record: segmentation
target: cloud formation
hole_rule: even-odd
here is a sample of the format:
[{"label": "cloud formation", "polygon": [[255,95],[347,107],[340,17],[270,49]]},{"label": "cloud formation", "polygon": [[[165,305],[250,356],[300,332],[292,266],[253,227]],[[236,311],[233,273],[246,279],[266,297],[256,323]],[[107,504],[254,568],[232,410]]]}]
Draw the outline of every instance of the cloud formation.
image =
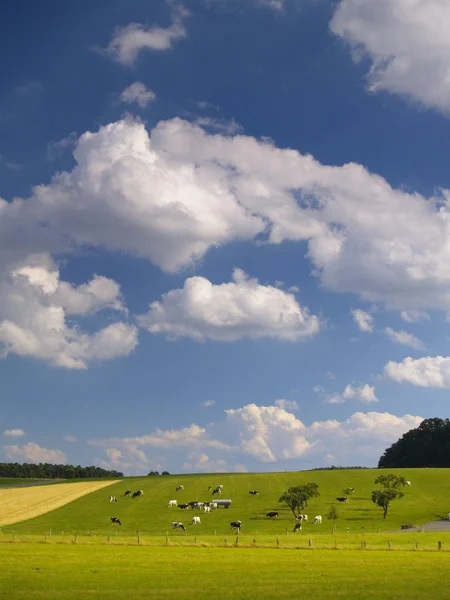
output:
[{"label": "cloud formation", "polygon": [[146,87],[145,84],[139,81],[136,81],[122,91],[120,98],[121,102],[128,104],[137,103],[141,108],[145,108],[148,104],[156,99],[156,93]]},{"label": "cloud formation", "polygon": [[403,345],[410,346],[418,350],[422,350],[426,348],[422,341],[415,336],[403,330],[395,331],[390,326],[384,329],[386,334],[393,342]]},{"label": "cloud formation", "polygon": [[92,334],[83,333],[77,326],[67,324],[67,316],[94,313],[106,308],[121,312],[125,311],[119,287],[117,283],[107,278],[95,276],[90,282],[77,287],[60,280],[58,269],[48,255],[33,255],[7,273],[0,282],[0,358],[5,358],[9,353],[43,359],[56,366],[72,369],[86,369],[88,360],[99,359],[108,359],[127,355],[137,346],[137,330],[134,326],[118,321]]},{"label": "cloud formation", "polygon": [[450,258],[448,206],[450,191],[443,190],[431,198],[394,189],[382,178],[356,164],[328,167],[294,150],[277,148],[271,142],[242,135],[210,134],[197,125],[176,118],[159,123],[149,135],[142,123],[128,119],[101,127],[98,132],[81,135],[74,153],[76,165],[72,171],[56,174],[49,184],[36,187],[28,200],[0,201],[0,278],[5,266],[35,253],[70,254],[78,247],[99,247],[145,258],[169,273],[178,271],[201,259],[211,248],[238,240],[258,240],[273,244],[305,241],[314,274],[328,291],[354,293],[366,301],[383,303],[387,308],[404,311],[447,310],[450,302]]},{"label": "cloud formation", "polygon": [[402,362],[389,361],[384,368],[384,374],[389,378],[400,383],[406,382],[420,387],[443,388],[450,389],[450,357],[435,356],[435,357],[428,356],[417,359],[410,357],[405,358]]},{"label": "cloud formation", "polygon": [[372,65],[367,77],[369,92],[385,91],[403,96],[430,108],[437,109],[450,116],[450,5],[447,0],[340,0],[330,24],[331,31],[351,44],[354,50],[354,57],[358,60],[362,55],[370,58]]},{"label": "cloud formation", "polygon": [[352,309],[351,313],[355,323],[360,331],[365,332],[369,332],[369,333],[373,332],[374,320],[373,316],[366,312],[362,310],[358,309]]},{"label": "cloud formation", "polygon": [[271,337],[283,340],[294,341],[312,336],[319,331],[319,319],[300,306],[294,296],[274,287],[261,285],[256,279],[251,279],[240,269],[234,269],[232,282],[215,285],[203,277],[193,277],[186,280],[183,289],[173,290],[164,295],[161,301],[151,303],[148,313],[138,317],[139,324],[152,334],[162,333],[173,339],[189,337],[198,341],[209,339],[224,341],[234,341],[244,338],[255,339],[265,337]]},{"label": "cloud formation", "polygon": [[336,393],[328,395],[326,394],[321,386],[315,386],[314,391],[324,398],[325,403],[330,404],[340,404],[352,399],[353,400],[357,400],[363,403],[379,402],[375,392],[375,386],[371,386],[368,384],[364,384],[358,387],[351,384],[348,384],[342,393]]},{"label": "cloud formation", "polygon": [[101,440],[91,440],[89,444],[106,449],[110,467],[133,473],[144,472],[148,466],[147,447],[152,449],[151,455],[155,456],[155,447],[162,454],[158,460],[173,469],[178,469],[181,460],[186,471],[261,470],[267,469],[267,465],[288,467],[291,460],[304,468],[329,464],[331,459],[335,464],[373,466],[386,447],[395,441],[404,433],[420,424],[422,417],[407,415],[400,417],[387,413],[359,412],[340,422],[335,420],[317,421],[307,426],[293,414],[278,406],[259,406],[255,404],[249,404],[240,408],[225,410],[223,420],[200,427],[194,424],[189,427],[177,430],[158,430],[147,435],[133,438],[113,438]]},{"label": "cloud formation", "polygon": [[24,430],[20,429],[8,429],[3,431],[3,435],[6,436],[17,437],[21,437],[26,435]]},{"label": "cloud formation", "polygon": [[175,7],[172,16],[172,22],[170,26],[166,28],[155,26],[148,26],[138,23],[131,23],[124,27],[118,28],[115,32],[113,38],[104,52],[105,55],[124,66],[133,66],[142,51],[147,50],[159,52],[172,50],[174,42],[185,38],[187,35],[184,22],[189,13],[180,5]]},{"label": "cloud formation", "polygon": [[28,444],[22,446],[14,445],[6,445],[2,447],[6,458],[12,461],[24,460],[31,463],[39,463],[66,464],[67,460],[65,455],[62,451],[54,449],[46,449],[33,442],[29,442]]}]

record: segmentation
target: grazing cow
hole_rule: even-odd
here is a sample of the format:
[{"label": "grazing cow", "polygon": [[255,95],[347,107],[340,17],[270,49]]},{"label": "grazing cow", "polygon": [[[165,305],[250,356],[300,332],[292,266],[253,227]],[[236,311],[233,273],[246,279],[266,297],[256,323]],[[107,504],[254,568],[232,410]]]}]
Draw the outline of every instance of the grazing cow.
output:
[{"label": "grazing cow", "polygon": [[308,515],[304,514],[299,514],[301,515],[296,516],[296,520],[301,522],[306,521],[304,522],[308,522]]},{"label": "grazing cow", "polygon": [[192,521],[192,525],[194,525],[201,524],[201,520],[200,517],[196,516],[194,517],[193,517]]},{"label": "grazing cow", "polygon": [[206,513],[210,513],[211,511],[211,507],[209,506],[204,506],[203,508],[203,512]]},{"label": "grazing cow", "polygon": [[177,508],[184,509],[188,509],[189,505],[187,504],[181,504],[177,506],[179,507]]},{"label": "grazing cow", "polygon": [[218,506],[217,502],[211,502],[210,504],[210,508],[213,509],[217,509],[218,507]]},{"label": "grazing cow", "polygon": [[240,531],[242,523],[239,519],[238,521],[230,522],[230,527],[233,529],[238,529]]},{"label": "grazing cow", "polygon": [[126,490],[124,494],[124,496],[128,496],[131,495],[131,490]]},{"label": "grazing cow", "polygon": [[320,515],[316,515],[318,516],[315,516],[314,520],[314,524],[322,524],[322,516]]},{"label": "grazing cow", "polygon": [[249,494],[254,495],[259,495],[259,490],[253,490],[249,491]]},{"label": "grazing cow", "polygon": [[186,532],[186,529],[182,522],[178,522],[174,521],[176,522],[172,522],[172,527],[175,531],[175,529],[180,529]]},{"label": "grazing cow", "polygon": [[177,505],[177,501],[175,500],[169,500],[168,505],[168,507],[176,507]]},{"label": "grazing cow", "polygon": [[178,485],[176,488],[176,492],[184,490],[184,486],[182,485]]},{"label": "grazing cow", "polygon": [[294,527],[294,528],[293,532],[296,533],[294,532],[302,531],[302,524],[300,523],[296,523]]},{"label": "grazing cow", "polygon": [[110,519],[112,523],[117,523],[115,524],[121,525],[121,522],[119,518],[115,517],[111,517],[111,519]]},{"label": "grazing cow", "polygon": [[348,498],[346,497],[337,497],[336,500],[342,503],[346,503],[348,502]]},{"label": "grazing cow", "polygon": [[406,483],[407,486],[411,486],[411,481],[407,480]]},{"label": "grazing cow", "polygon": [[143,490],[138,490],[140,491],[137,491],[132,494],[132,498],[139,497],[141,497],[143,494],[144,493]]},{"label": "grazing cow", "polygon": [[278,515],[279,513],[275,511],[272,511],[268,513],[267,512],[266,517],[274,519],[272,518],[278,518]]},{"label": "grazing cow", "polygon": [[110,503],[114,502],[117,503],[117,498],[116,500],[115,496],[109,496],[109,501]]},{"label": "grazing cow", "polygon": [[219,496],[222,492],[223,491],[219,488],[215,488],[212,492],[212,495],[219,494]]}]

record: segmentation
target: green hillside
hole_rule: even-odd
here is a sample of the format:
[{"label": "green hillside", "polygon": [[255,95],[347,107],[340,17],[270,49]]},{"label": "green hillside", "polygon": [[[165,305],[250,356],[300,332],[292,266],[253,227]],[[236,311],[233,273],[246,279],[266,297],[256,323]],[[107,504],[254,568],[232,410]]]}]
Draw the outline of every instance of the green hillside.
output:
[{"label": "green hillside", "polygon": [[[330,533],[331,522],[325,519],[331,504],[335,503],[339,511],[338,530],[373,532],[398,529],[402,523],[421,524],[447,516],[450,511],[450,469],[392,469],[383,471],[363,469],[287,473],[223,474],[160,476],[123,479],[110,488],[95,492],[42,516],[14,525],[16,531],[23,534],[42,533],[51,528],[53,532],[82,533],[92,530],[96,533],[108,533],[116,527],[110,523],[110,517],[119,517],[122,523],[121,534],[138,531],[150,535],[164,535],[174,520],[183,521],[190,534],[228,534],[230,521],[241,519],[244,534],[277,534],[293,528],[294,520],[289,509],[276,502],[281,494],[291,486],[314,481],[319,485],[320,497],[311,500],[306,511],[311,521],[304,527],[304,531]],[[396,473],[411,481],[412,486],[405,489],[405,498],[392,502],[386,521],[382,517],[382,510],[374,505],[370,498],[376,476],[382,473]],[[178,503],[212,500],[207,486],[214,487],[219,484],[224,485],[221,499],[232,499],[231,509],[219,509],[209,514],[166,507],[169,500],[176,499]],[[335,500],[348,486],[355,489],[347,504],[339,504]],[[136,499],[123,496],[126,489],[144,490],[144,496]],[[279,511],[279,520],[268,520],[264,514],[273,510]],[[323,516],[323,525],[313,526],[312,520],[318,514]],[[193,515],[201,516],[201,525],[195,527],[190,524]],[[118,504],[108,503],[109,493],[117,496]],[[186,487],[183,492],[174,492],[179,483]],[[259,489],[259,496],[252,496],[248,492],[253,489]]]}]

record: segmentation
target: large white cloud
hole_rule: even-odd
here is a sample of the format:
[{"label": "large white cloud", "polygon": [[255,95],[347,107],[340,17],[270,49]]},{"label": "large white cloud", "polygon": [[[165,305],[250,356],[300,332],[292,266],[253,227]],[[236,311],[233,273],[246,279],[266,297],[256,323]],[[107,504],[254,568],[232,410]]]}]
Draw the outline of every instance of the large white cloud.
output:
[{"label": "large white cloud", "polygon": [[240,269],[234,269],[233,282],[214,285],[203,277],[193,277],[186,280],[183,289],[173,290],[164,295],[161,301],[152,303],[148,313],[138,318],[140,324],[152,333],[165,333],[169,338],[190,337],[199,341],[210,339],[225,341],[234,341],[245,337],[252,338],[270,337],[292,341],[312,336],[319,331],[319,318],[309,314],[308,309],[301,307],[294,296],[274,287],[261,285],[256,279],[251,279]]},{"label": "large white cloud", "polygon": [[112,40],[104,52],[105,55],[125,66],[132,66],[142,51],[147,50],[162,52],[172,49],[174,42],[181,39],[185,38],[187,34],[184,24],[184,20],[188,16],[188,12],[179,4],[173,11],[171,26],[165,28],[157,26],[148,26],[138,23],[131,23],[124,27],[117,28]]},{"label": "large white cloud", "polygon": [[161,454],[157,460],[173,469],[179,469],[181,464],[187,471],[214,471],[254,469],[267,469],[267,464],[276,469],[277,465],[322,466],[332,459],[334,464],[371,466],[375,465],[385,448],[410,429],[418,426],[423,417],[408,415],[400,417],[387,413],[370,412],[366,413],[358,412],[340,422],[336,420],[316,421],[307,426],[293,414],[278,406],[259,406],[255,404],[249,404],[240,408],[225,410],[225,418],[204,427],[196,425],[177,430],[158,430],[145,436],[91,440],[90,444],[104,449],[109,459],[110,468],[119,468],[130,473],[144,472],[148,465],[146,449],[150,447],[153,458],[156,450]]},{"label": "large white cloud", "polygon": [[82,315],[108,308],[123,312],[124,308],[118,283],[103,277],[95,277],[86,284],[76,287],[60,280],[58,270],[49,255],[34,255],[7,273],[0,282],[0,357],[5,357],[11,353],[43,359],[56,366],[74,369],[84,369],[90,359],[107,359],[128,355],[137,345],[137,327],[118,321],[90,335],[82,332],[78,326],[70,325],[66,319],[67,315]]},{"label": "large white cloud", "polygon": [[435,357],[428,356],[417,359],[407,357],[401,362],[390,361],[385,365],[384,372],[386,376],[400,383],[404,382],[423,387],[450,388],[450,357],[435,356]]},{"label": "large white cloud", "polygon": [[368,54],[373,64],[368,75],[369,90],[373,91],[384,90],[407,97],[428,107],[438,109],[450,115],[450,5],[448,0],[340,0],[330,24],[331,31],[352,44],[357,58],[361,53]]},{"label": "large white cloud", "polygon": [[65,455],[62,451],[55,449],[46,449],[33,442],[29,442],[28,444],[22,446],[14,445],[6,445],[2,447],[5,455],[8,459],[13,461],[24,460],[31,463],[39,463],[66,464],[67,460]]},{"label": "large white cloud", "polygon": [[278,244],[284,241],[306,241],[314,272],[329,291],[357,293],[366,301],[385,303],[388,308],[407,311],[433,308],[447,311],[450,305],[450,256],[448,206],[450,191],[444,190],[439,197],[428,198],[394,189],[382,178],[356,164],[328,167],[294,150],[277,148],[272,143],[241,135],[230,136],[207,133],[200,127],[178,118],[159,123],[149,136],[142,123],[132,120],[120,121],[81,136],[74,153],[77,164],[71,172],[59,173],[49,184],[36,187],[31,198],[10,203],[0,201],[0,268],[33,252],[72,252],[78,245],[102,247],[147,258],[167,271],[176,271],[203,257],[209,248],[240,239],[266,238],[269,243]]}]

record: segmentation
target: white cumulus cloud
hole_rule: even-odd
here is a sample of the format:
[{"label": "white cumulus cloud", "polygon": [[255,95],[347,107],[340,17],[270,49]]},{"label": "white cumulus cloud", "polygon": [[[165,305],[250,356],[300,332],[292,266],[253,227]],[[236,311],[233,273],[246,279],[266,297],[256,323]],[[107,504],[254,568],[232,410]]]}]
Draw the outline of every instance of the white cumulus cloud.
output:
[{"label": "white cumulus cloud", "polygon": [[430,198],[392,188],[386,180],[355,163],[330,167],[294,150],[277,148],[272,142],[243,135],[210,134],[197,125],[176,118],[159,123],[149,135],[142,123],[128,118],[81,135],[74,152],[76,164],[72,171],[56,174],[49,184],[36,187],[28,200],[17,199],[10,203],[0,200],[0,277],[6,266],[34,253],[71,254],[78,247],[98,247],[146,258],[168,272],[178,271],[201,259],[209,249],[237,240],[261,239],[269,244],[306,241],[313,271],[325,289],[335,292],[355,293],[364,301],[382,303],[389,309],[405,311],[432,309],[447,311],[450,304],[450,221],[447,217],[450,190],[441,190]]},{"label": "white cumulus cloud", "polygon": [[409,98],[428,107],[437,109],[450,115],[450,5],[448,0],[340,0],[330,24],[331,31],[349,42],[355,50],[355,59],[365,54],[371,59],[372,65],[368,75],[368,90],[375,92],[381,90]]},{"label": "white cumulus cloud", "polygon": [[205,278],[197,276],[186,280],[183,289],[173,290],[164,295],[161,301],[153,302],[147,314],[138,317],[139,324],[151,333],[164,333],[170,338],[189,337],[199,341],[210,339],[225,341],[233,341],[244,338],[272,337],[284,340],[294,341],[312,336],[318,332],[320,327],[319,319],[300,306],[294,296],[275,287],[260,285],[256,279],[251,279],[240,269],[234,269],[232,282],[215,285]]},{"label": "white cumulus cloud", "polygon": [[171,464],[173,470],[181,468],[188,471],[211,472],[257,470],[267,470],[267,463],[273,468],[295,464],[300,468],[323,466],[332,460],[335,464],[371,466],[375,465],[385,448],[410,429],[417,427],[423,419],[412,415],[397,416],[387,413],[370,412],[366,413],[357,412],[343,421],[332,420],[316,421],[307,426],[297,416],[278,406],[260,406],[256,404],[249,404],[240,408],[225,410],[225,418],[204,427],[196,425],[176,430],[157,430],[147,435],[130,438],[113,438],[101,440],[91,440],[90,444],[104,449],[108,460],[104,461],[103,465],[133,473],[144,473],[148,468],[151,459],[146,454],[148,447],[154,462],[155,452],[159,453],[158,460],[160,464]]},{"label": "white cumulus cloud", "polygon": [[13,461],[24,460],[31,463],[39,463],[66,464],[67,460],[65,455],[62,451],[54,449],[48,449],[41,447],[38,444],[31,442],[23,446],[13,445],[7,445],[3,446],[3,450],[7,458]]},{"label": "white cumulus cloud", "polygon": [[435,356],[435,357],[428,356],[417,359],[409,357],[405,358],[402,362],[389,361],[384,368],[384,374],[391,379],[400,383],[405,382],[422,387],[450,388],[450,357]]},{"label": "white cumulus cloud", "polygon": [[325,402],[329,404],[340,404],[345,402],[350,399],[354,399],[364,403],[379,402],[375,392],[375,386],[371,386],[368,384],[364,384],[358,387],[351,384],[348,384],[345,388],[342,394],[336,394],[328,395],[324,394],[323,390],[319,385],[315,391],[325,397]]},{"label": "white cumulus cloud", "polygon": [[120,98],[121,102],[128,104],[137,103],[141,108],[145,108],[148,104],[156,99],[156,93],[146,87],[145,84],[139,81],[136,81],[122,91]]},{"label": "white cumulus cloud", "polygon": [[108,308],[123,312],[124,308],[118,283],[103,277],[95,277],[89,282],[78,287],[60,280],[58,270],[48,255],[32,255],[24,262],[7,273],[0,282],[0,358],[4,358],[9,354],[39,358],[47,361],[56,366],[72,369],[83,369],[87,367],[87,361],[94,359],[107,359],[128,355],[137,345],[137,328],[122,322],[116,322],[92,334],[83,333],[76,325],[69,325],[66,315],[85,314]]}]

